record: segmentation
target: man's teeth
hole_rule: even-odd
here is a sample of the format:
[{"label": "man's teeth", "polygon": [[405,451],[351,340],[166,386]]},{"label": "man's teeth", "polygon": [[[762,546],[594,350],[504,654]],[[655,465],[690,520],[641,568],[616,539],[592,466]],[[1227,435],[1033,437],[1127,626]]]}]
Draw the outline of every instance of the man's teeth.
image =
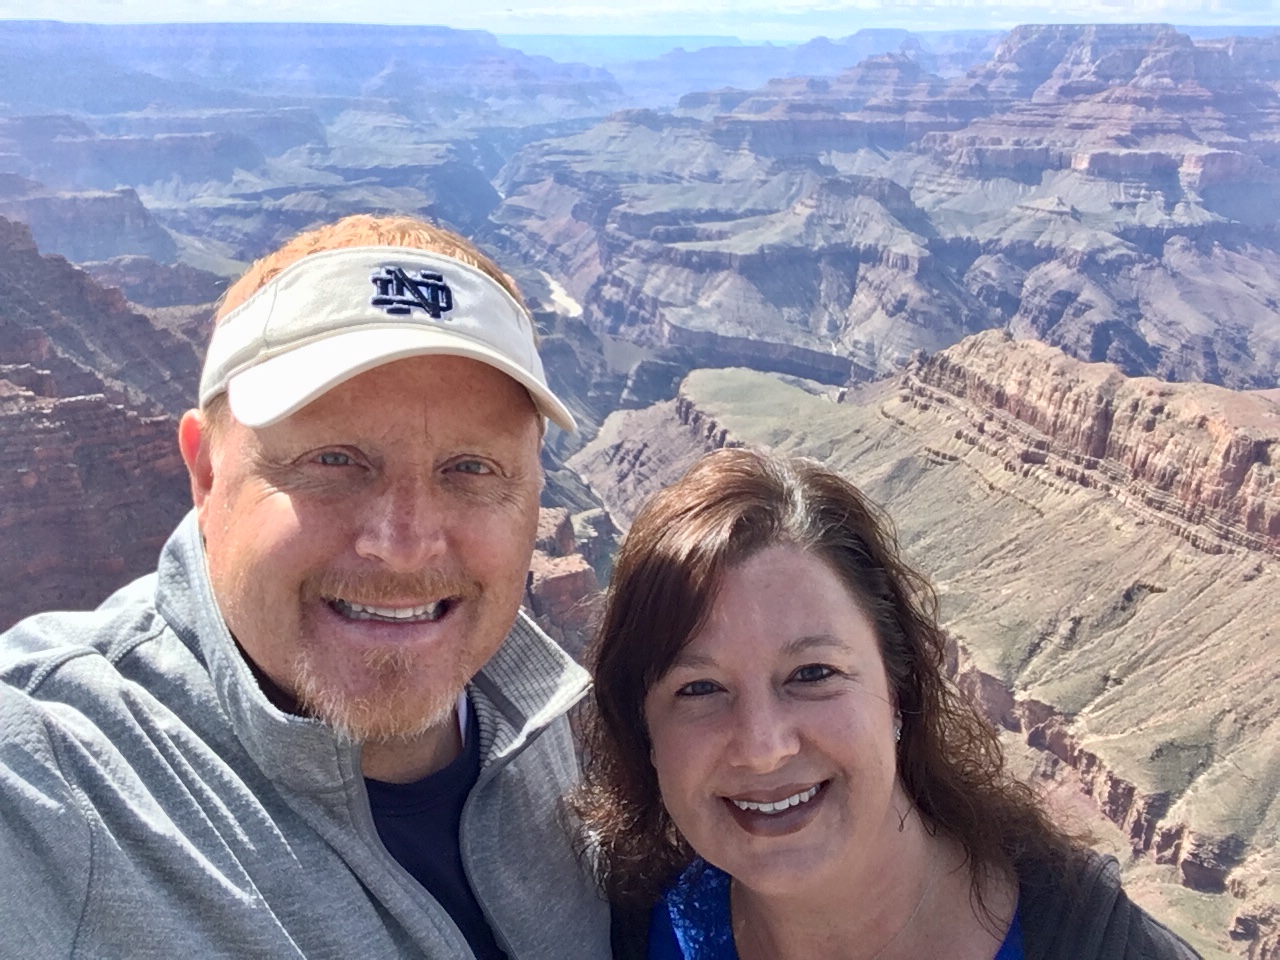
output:
[{"label": "man's teeth", "polygon": [[759,803],[745,800],[731,800],[740,810],[772,814],[779,813],[792,807],[807,802],[816,796],[820,788],[820,784],[815,784],[811,788],[776,802]]},{"label": "man's teeth", "polygon": [[438,601],[425,605],[395,608],[367,605],[335,599],[334,603],[340,613],[349,619],[360,620],[375,620],[397,622],[430,622],[438,619],[444,610],[444,601]]}]

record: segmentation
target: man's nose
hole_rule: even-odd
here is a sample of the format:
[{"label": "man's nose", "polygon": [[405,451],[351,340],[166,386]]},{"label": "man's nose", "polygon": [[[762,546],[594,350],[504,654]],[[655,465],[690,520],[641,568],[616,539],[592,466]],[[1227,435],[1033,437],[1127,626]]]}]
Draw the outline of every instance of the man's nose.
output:
[{"label": "man's nose", "polygon": [[418,571],[428,566],[433,558],[444,552],[446,541],[445,512],[438,501],[430,477],[412,476],[389,483],[373,497],[367,506],[356,544],[356,552],[363,557],[380,561],[393,571]]},{"label": "man's nose", "polygon": [[784,704],[780,703],[775,692],[738,698],[731,720],[732,729],[728,758],[733,765],[758,773],[768,773],[779,768],[800,750],[801,736],[794,717]]}]

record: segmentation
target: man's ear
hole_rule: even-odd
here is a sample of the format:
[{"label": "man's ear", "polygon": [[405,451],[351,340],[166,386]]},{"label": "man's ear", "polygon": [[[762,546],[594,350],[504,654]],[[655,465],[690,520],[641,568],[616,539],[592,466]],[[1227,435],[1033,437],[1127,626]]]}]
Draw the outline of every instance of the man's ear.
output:
[{"label": "man's ear", "polygon": [[212,431],[204,415],[199,410],[191,409],[184,414],[179,424],[178,437],[180,451],[189,473],[194,504],[199,513],[210,493],[213,484]]}]

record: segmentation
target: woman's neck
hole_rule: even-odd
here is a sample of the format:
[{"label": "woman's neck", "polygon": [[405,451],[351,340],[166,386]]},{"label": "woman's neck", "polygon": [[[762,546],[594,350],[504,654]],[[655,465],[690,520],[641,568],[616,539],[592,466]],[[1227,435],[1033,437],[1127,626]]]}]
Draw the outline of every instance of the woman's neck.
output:
[{"label": "woman's neck", "polygon": [[[970,870],[960,845],[926,830],[915,812],[911,814],[902,833],[890,838],[882,851],[858,864],[857,874],[815,884],[813,889],[781,895],[763,894],[735,882],[731,894],[734,937],[741,960],[788,960],[817,957],[839,960],[888,960],[924,956],[993,956],[1002,938],[975,922]],[[954,950],[953,936],[970,947]],[[1002,922],[1012,918],[1012,903],[1005,917],[996,915]],[[1000,914],[1005,913],[1005,895],[1000,895]]]}]

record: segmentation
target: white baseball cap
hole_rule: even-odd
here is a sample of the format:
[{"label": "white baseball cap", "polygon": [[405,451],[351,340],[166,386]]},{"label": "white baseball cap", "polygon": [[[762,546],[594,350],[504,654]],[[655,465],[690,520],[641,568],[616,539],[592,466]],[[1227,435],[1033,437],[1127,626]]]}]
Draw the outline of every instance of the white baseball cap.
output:
[{"label": "white baseball cap", "polygon": [[541,414],[568,432],[577,428],[573,416],[548,387],[529,313],[495,280],[478,268],[447,256],[407,247],[368,246],[335,249],[309,255],[285,268],[217,324],[208,349],[198,394],[201,408],[225,390],[234,417],[249,427],[262,427],[283,420],[340,383],[377,366],[408,357],[431,355],[462,356],[486,363],[524,385]]}]

